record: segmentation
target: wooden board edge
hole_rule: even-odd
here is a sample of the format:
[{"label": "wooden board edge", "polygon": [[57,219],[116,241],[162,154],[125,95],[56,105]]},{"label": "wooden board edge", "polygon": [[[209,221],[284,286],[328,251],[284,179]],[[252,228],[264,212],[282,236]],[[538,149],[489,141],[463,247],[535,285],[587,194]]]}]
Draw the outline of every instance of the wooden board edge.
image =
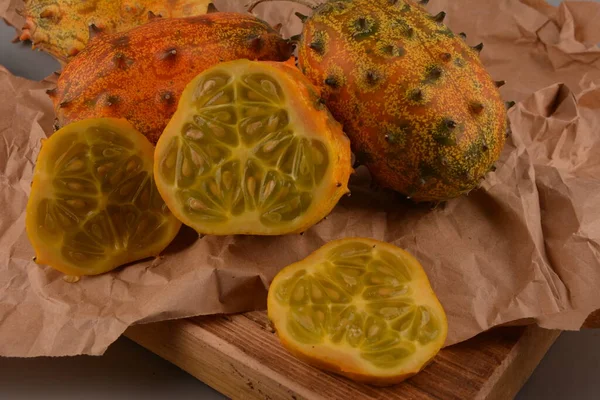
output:
[{"label": "wooden board edge", "polygon": [[[258,399],[267,399],[271,398],[297,400],[314,397],[314,393],[257,361],[232,344],[197,325],[186,320],[173,320],[149,324],[135,325],[127,329],[124,335],[149,350],[184,370],[221,393],[231,398]],[[534,326],[527,327],[522,336],[499,366],[477,394],[476,399],[483,400],[503,400],[513,398],[527,380],[561,332],[557,330],[548,330]],[[202,359],[195,358],[191,354],[203,354]],[[243,318],[243,315],[235,315],[231,318]]]},{"label": "wooden board edge", "polygon": [[591,313],[587,318],[582,327],[582,328],[587,329],[600,329],[600,309]]},{"label": "wooden board edge", "polygon": [[561,331],[544,329],[533,325],[526,329],[521,337],[498,368],[493,373],[481,389],[476,397],[477,400],[502,400],[513,399],[529,378],[544,356],[552,345],[560,335]]},{"label": "wooden board edge", "polygon": [[[128,328],[123,335],[138,344],[177,366],[226,396],[235,399],[284,399],[297,400],[309,398],[311,394],[306,389],[287,378],[261,364],[228,342],[192,323],[182,320],[173,320],[149,324],[135,325]],[[190,354],[203,354],[202,359],[194,358]]]}]

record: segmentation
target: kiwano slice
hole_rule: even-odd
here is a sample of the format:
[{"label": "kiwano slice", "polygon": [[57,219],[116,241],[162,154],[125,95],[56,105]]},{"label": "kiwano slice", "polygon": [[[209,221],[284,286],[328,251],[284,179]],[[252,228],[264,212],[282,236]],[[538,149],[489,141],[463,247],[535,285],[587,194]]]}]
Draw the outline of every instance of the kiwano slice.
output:
[{"label": "kiwano slice", "polygon": [[171,213],[159,195],[153,179],[153,146],[125,120],[109,119],[90,119],[71,124],[59,130],[43,143],[35,168],[31,192],[26,211],[26,230],[35,251],[37,264],[46,264],[66,274],[75,276],[100,274],[127,263],[157,255],[170,243],[182,225]]},{"label": "kiwano slice", "polygon": [[104,117],[125,118],[139,131],[155,144],[176,109],[183,89],[196,75],[220,62],[245,58],[254,60],[287,61],[291,54],[291,45],[265,22],[249,14],[218,12],[189,18],[155,18],[150,22],[125,32],[99,35],[92,40],[81,53],[67,64],[58,79],[56,88],[48,92],[54,105],[58,127],[83,119]]},{"label": "kiwano slice", "polygon": [[377,385],[395,384],[421,371],[443,346],[447,333],[447,322],[445,312],[432,289],[426,275],[418,261],[405,251],[388,243],[362,238],[347,238],[328,243],[303,260],[288,266],[278,273],[271,285],[268,296],[268,315],[284,347],[297,357],[313,365],[348,377],[355,380]]},{"label": "kiwano slice", "polygon": [[331,116],[306,78],[290,63],[264,62],[237,60],[216,66],[200,74],[186,86],[176,111],[159,140],[155,154],[155,174],[158,189],[172,211],[180,220],[200,233],[221,235],[240,234],[275,235],[304,231],[327,215],[342,195],[348,192],[347,182],[352,171],[350,145],[339,124]]},{"label": "kiwano slice", "polygon": [[80,52],[94,35],[101,33],[121,32],[145,23],[154,16],[171,17],[184,17],[205,14],[211,1],[209,0],[86,0],[25,0],[24,12],[26,20],[19,40],[31,40],[34,48],[38,48],[52,55],[62,63],[65,63]]}]

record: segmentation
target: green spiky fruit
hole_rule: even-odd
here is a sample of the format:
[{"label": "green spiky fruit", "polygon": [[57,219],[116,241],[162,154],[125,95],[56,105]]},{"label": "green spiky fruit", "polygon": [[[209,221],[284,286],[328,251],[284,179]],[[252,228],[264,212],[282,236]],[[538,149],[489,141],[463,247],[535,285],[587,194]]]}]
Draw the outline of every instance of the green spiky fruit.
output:
[{"label": "green spiky fruit", "polygon": [[93,36],[98,33],[107,33],[122,32],[147,22],[149,18],[157,16],[168,17],[184,17],[205,14],[211,4],[210,0],[173,0],[169,1],[149,0],[25,0],[25,6],[23,11],[26,21],[20,36],[20,40],[31,40],[34,47],[49,53],[58,59],[61,63],[65,63],[82,50]]},{"label": "green spiky fruit", "polygon": [[306,19],[299,45],[299,67],[312,82],[321,88],[328,107],[350,137],[353,150],[359,162],[367,166],[376,182],[382,186],[394,189],[417,201],[441,201],[456,197],[475,188],[497,160],[504,145],[507,122],[505,105],[494,82],[478,58],[483,45],[469,47],[460,35],[456,35],[443,24],[444,12],[432,16],[423,7],[423,2],[395,0],[330,0],[314,9],[313,15]]}]

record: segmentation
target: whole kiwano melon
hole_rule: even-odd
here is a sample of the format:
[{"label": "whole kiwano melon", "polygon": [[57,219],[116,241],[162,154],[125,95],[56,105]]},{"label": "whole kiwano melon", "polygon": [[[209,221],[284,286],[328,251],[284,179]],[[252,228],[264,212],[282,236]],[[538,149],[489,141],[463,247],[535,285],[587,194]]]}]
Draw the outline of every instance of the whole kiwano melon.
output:
[{"label": "whole kiwano melon", "polygon": [[125,118],[139,131],[155,144],[176,109],[181,94],[186,85],[198,74],[220,62],[238,59],[285,61],[291,56],[292,46],[265,22],[249,14],[215,12],[199,16],[183,18],[156,18],[146,24],[121,33],[98,35],[75,57],[66,65],[57,82],[57,87],[49,92],[54,104],[58,127],[83,119],[104,117]]},{"label": "whole kiwano melon", "polygon": [[507,125],[506,108],[494,82],[478,58],[482,45],[470,47],[464,41],[464,35],[456,35],[443,24],[444,12],[432,17],[421,5],[411,1],[391,0],[330,0],[314,9],[313,15],[306,19],[299,45],[299,68],[310,80],[322,89],[327,106],[351,139],[352,147],[359,163],[366,165],[375,181],[382,186],[394,189],[417,201],[441,201],[456,197],[475,188],[497,160],[504,145]]}]

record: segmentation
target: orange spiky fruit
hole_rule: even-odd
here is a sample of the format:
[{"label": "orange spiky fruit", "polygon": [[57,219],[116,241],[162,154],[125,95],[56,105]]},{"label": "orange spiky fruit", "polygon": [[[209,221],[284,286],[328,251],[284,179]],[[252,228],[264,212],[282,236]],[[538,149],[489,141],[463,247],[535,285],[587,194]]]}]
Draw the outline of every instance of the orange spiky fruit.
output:
[{"label": "orange spiky fruit", "polygon": [[206,69],[220,62],[238,59],[285,61],[289,58],[292,50],[290,44],[265,22],[249,14],[215,12],[201,16],[182,18],[159,18],[125,32],[96,36],[79,55],[66,65],[57,82],[57,88],[49,92],[54,104],[58,127],[84,118],[111,117],[120,117],[128,120],[154,144],[175,111],[182,91],[192,78]]},{"label": "orange spiky fruit", "polygon": [[328,107],[336,119],[341,122],[352,143],[352,147],[359,163],[366,165],[375,181],[382,186],[394,189],[417,201],[443,201],[467,193],[478,186],[497,160],[504,145],[507,125],[506,109],[497,87],[478,57],[483,45],[468,46],[460,35],[456,35],[443,24],[445,12],[432,16],[422,7],[428,1],[392,0],[330,0],[314,8],[313,15],[306,17],[298,49],[300,70],[316,85],[321,88]]}]

